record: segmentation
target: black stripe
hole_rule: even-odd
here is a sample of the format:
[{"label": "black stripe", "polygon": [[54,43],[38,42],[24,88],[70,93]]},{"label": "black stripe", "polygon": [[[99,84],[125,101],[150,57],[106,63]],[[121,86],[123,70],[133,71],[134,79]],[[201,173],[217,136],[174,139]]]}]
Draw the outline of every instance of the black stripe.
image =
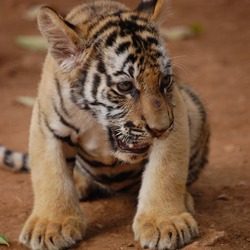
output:
[{"label": "black stripe", "polygon": [[76,30],[76,26],[69,22],[64,19],[64,22],[67,23],[65,24],[71,28],[71,29]]},{"label": "black stripe", "polygon": [[126,75],[126,74],[123,70],[119,70],[113,73],[114,76]]},{"label": "black stripe", "polygon": [[68,157],[70,158],[66,158],[66,163],[71,164],[75,164],[76,158],[74,157]]},{"label": "black stripe", "polygon": [[148,19],[141,16],[136,15],[132,15],[131,14],[130,19],[135,22],[138,21],[140,21],[145,23],[146,26],[148,22]]},{"label": "black stripe", "polygon": [[51,131],[57,139],[61,140],[61,141],[66,143],[70,146],[72,147],[76,147],[78,145],[74,143],[73,143],[70,136],[67,136],[63,137],[58,135],[53,132],[53,130],[51,130]]},{"label": "black stripe", "polygon": [[148,47],[144,40],[143,41],[142,37],[135,34],[132,34],[131,36],[133,44],[133,45],[136,49],[137,54],[142,53],[142,49],[141,51],[142,48],[146,48]]},{"label": "black stripe", "polygon": [[29,171],[30,169],[28,162],[29,159],[28,154],[23,154],[23,158],[22,156],[23,160],[22,158],[23,162],[22,166],[20,170],[23,171]]},{"label": "black stripe", "polygon": [[123,111],[117,114],[113,115],[112,116],[109,112],[106,116],[109,120],[110,118],[113,119],[119,119],[124,118],[127,113]]},{"label": "black stripe", "polygon": [[113,107],[111,107],[106,105],[106,104],[96,101],[93,102],[88,103],[88,105],[92,106],[90,105],[95,106],[101,106],[107,108],[108,109]]},{"label": "black stripe", "polygon": [[69,116],[71,115],[69,113],[66,109],[62,95],[61,88],[60,84],[57,78],[55,78],[57,90],[57,92],[59,96],[60,100],[60,104],[61,108],[66,115]]},{"label": "black stripe", "polygon": [[126,13],[126,11],[122,11],[120,10],[116,12],[112,15],[118,17],[119,17],[119,20],[121,18],[121,14],[124,13]]},{"label": "black stripe", "polygon": [[157,33],[156,29],[145,24],[146,25],[141,25],[132,20],[122,20],[118,18],[114,18],[117,20],[111,20],[101,26],[93,35],[93,40],[95,40],[105,32],[115,27],[119,27],[120,31],[120,35],[123,37],[129,35],[131,35],[131,33],[136,34],[134,33],[142,32],[146,31],[150,33],[155,34]]},{"label": "black stripe", "polygon": [[6,149],[4,153],[4,157],[3,161],[5,165],[10,167],[13,168],[14,168],[13,160],[12,157],[13,151],[12,151],[8,149]]},{"label": "black stripe", "polygon": [[112,107],[114,110],[114,108],[118,108],[122,106],[123,105],[121,105],[124,100],[126,100],[126,97],[118,94],[114,91],[112,90],[110,91],[109,91],[107,95],[107,99],[114,104],[118,105],[120,106]]},{"label": "black stripe", "polygon": [[188,186],[192,184],[195,180],[197,180],[202,169],[203,169],[207,162],[208,162],[206,157],[203,157],[203,158],[199,160],[200,161],[192,164],[190,164],[189,169],[188,176],[186,184]]},{"label": "black stripe", "polygon": [[108,167],[113,168],[117,166],[118,165],[118,161],[117,161],[110,165],[105,165],[104,163],[97,161],[90,160],[85,158],[82,154],[78,153],[77,157],[78,155],[82,161],[83,160],[86,163],[91,167],[95,168],[99,168]]},{"label": "black stripe", "polygon": [[64,137],[57,135],[51,131],[57,139],[58,139],[66,143],[70,146],[72,147],[76,147],[78,145],[74,143],[73,143],[70,136],[66,136]]},{"label": "black stripe", "polygon": [[113,45],[115,42],[118,35],[117,31],[114,31],[107,37],[105,47],[112,46],[113,46]]},{"label": "black stripe", "polygon": [[116,54],[119,54],[117,55],[124,53],[126,49],[127,51],[131,45],[131,42],[129,41],[124,41],[126,42],[122,42],[121,45],[120,43],[116,50]]},{"label": "black stripe", "polygon": [[[85,105],[94,106],[101,106],[107,109],[108,112],[112,111],[112,110],[121,108],[121,105],[113,106],[106,105],[105,103],[97,102],[99,101],[96,101],[88,103]],[[117,102],[119,105],[119,102],[111,101],[109,101],[116,104]]]},{"label": "black stripe", "polygon": [[158,58],[163,57],[163,54],[159,51],[155,50],[153,54],[152,52],[152,57],[154,58]]},{"label": "black stripe", "polygon": [[103,61],[101,60],[103,59],[100,59],[98,65],[97,64],[97,69],[99,73],[104,74],[106,73],[106,69]]},{"label": "black stripe", "polygon": [[94,180],[100,183],[108,185],[111,185],[115,183],[120,183],[132,178],[133,179],[138,178],[142,173],[142,171],[134,171],[134,170],[122,172],[115,175],[111,175],[99,174],[96,175],[94,174],[88,169],[83,165],[81,165],[81,166],[87,174],[91,176]]},{"label": "black stripe", "polygon": [[72,141],[70,136],[62,136],[55,133],[55,132],[50,126],[46,118],[44,116],[45,124],[46,126],[56,139],[57,139],[68,144],[69,146],[74,147],[78,146],[78,144],[77,144]]},{"label": "black stripe", "polygon": [[148,164],[149,160],[149,158],[146,158],[142,160],[142,166],[144,167]]},{"label": "black stripe", "polygon": [[91,184],[92,184],[89,191],[88,196],[81,199],[79,200],[82,201],[92,201],[97,199],[110,197],[110,196],[115,194],[115,192],[111,190],[104,187],[96,182],[92,182]]},{"label": "black stripe", "polygon": [[[85,67],[85,69],[81,71],[80,76],[79,74],[78,80],[74,83],[72,84],[71,93],[71,98],[72,102],[76,104],[79,108],[84,109],[85,109],[85,104],[84,102],[85,98],[85,94],[84,89],[87,76],[89,66]],[[79,103],[79,100],[81,100],[81,103]]]},{"label": "black stripe", "polygon": [[101,21],[105,20],[106,19],[108,18],[105,16],[98,16],[98,19],[94,19],[94,21],[92,21],[92,22],[88,24],[88,33],[90,33],[92,29],[99,25]]},{"label": "black stripe", "polygon": [[93,98],[96,98],[97,94],[101,79],[99,75],[97,74],[94,75],[92,90],[92,94]]},{"label": "black stripe", "polygon": [[115,84],[112,82],[112,77],[110,75],[106,74],[105,77],[106,75],[106,84],[109,88],[110,87]]},{"label": "black stripe", "polygon": [[137,56],[133,54],[129,54],[125,60],[121,69],[120,68],[121,71],[124,70],[124,69],[129,62],[132,62],[133,65],[136,61],[137,60]]},{"label": "black stripe", "polygon": [[131,179],[138,178],[142,173],[142,171],[138,171],[130,170],[132,171],[128,171],[122,172],[121,173],[114,175],[110,175],[112,176],[101,174],[103,175],[98,175],[98,178],[100,178],[102,183],[106,184],[110,184],[123,182],[127,180],[133,178]]},{"label": "black stripe", "polygon": [[139,35],[135,34],[132,34],[131,36],[133,44],[133,45],[136,49],[136,52],[137,54],[142,53],[142,49],[143,49],[148,53],[150,52],[152,55],[153,60],[155,57],[158,58],[162,56],[163,56],[161,52],[156,49],[154,49],[152,48],[152,44],[155,44],[157,47],[159,44],[158,40],[154,37],[148,37],[145,39]]},{"label": "black stripe", "polygon": [[202,119],[203,125],[206,121],[206,112],[204,107],[202,103],[196,94],[190,89],[186,86],[185,85],[181,85],[180,88],[181,89],[185,91],[189,96],[193,102],[197,105],[199,111],[202,117]]},{"label": "black stripe", "polygon": [[[200,152],[200,148],[196,146],[196,151],[192,153],[192,155],[190,157],[190,162],[192,162],[199,156]],[[192,148],[191,151],[193,151]]]},{"label": "black stripe", "polygon": [[133,79],[134,75],[134,69],[131,65],[128,70],[128,71],[130,75],[130,77],[132,77]]},{"label": "black stripe", "polygon": [[111,128],[107,127],[108,133],[108,137],[109,141],[111,144],[113,150],[116,150],[117,146],[115,141],[113,137],[113,134]]},{"label": "black stripe", "polygon": [[147,37],[146,39],[146,43],[152,45],[150,44],[155,44],[157,47],[159,45],[159,41],[154,37]]},{"label": "black stripe", "polygon": [[66,126],[72,129],[77,133],[79,133],[79,129],[77,128],[73,125],[64,119],[64,118],[59,112],[56,106],[55,105],[54,103],[53,108],[54,106],[54,110],[59,117],[60,118],[60,122],[64,124]]},{"label": "black stripe", "polygon": [[113,89],[111,89],[110,92],[111,93],[114,95],[111,97],[118,97],[120,100],[123,99],[125,100],[127,98],[125,96],[117,92]]},{"label": "black stripe", "polygon": [[79,165],[78,166],[88,175],[93,179],[97,181],[100,181],[98,180],[97,180],[97,176],[95,175],[85,167],[83,166],[85,165],[80,164],[78,160]]},{"label": "black stripe", "polygon": [[121,188],[116,191],[118,192],[126,192],[138,185],[138,190],[139,188],[140,183],[141,185],[141,180],[138,180],[132,183],[133,184],[126,185],[126,186]]},{"label": "black stripe", "polygon": [[155,28],[149,26],[145,24],[146,25],[141,25],[131,20],[122,20],[118,23],[116,23],[116,26],[119,26],[121,34],[119,35],[123,36],[123,37],[128,35],[131,36],[131,34],[142,33],[146,31],[152,34],[155,34],[156,32]]},{"label": "black stripe", "polygon": [[108,30],[118,26],[118,20],[112,20],[108,21],[105,25],[104,23],[104,26],[100,26],[102,27],[94,33],[92,40],[95,40],[101,35]]}]

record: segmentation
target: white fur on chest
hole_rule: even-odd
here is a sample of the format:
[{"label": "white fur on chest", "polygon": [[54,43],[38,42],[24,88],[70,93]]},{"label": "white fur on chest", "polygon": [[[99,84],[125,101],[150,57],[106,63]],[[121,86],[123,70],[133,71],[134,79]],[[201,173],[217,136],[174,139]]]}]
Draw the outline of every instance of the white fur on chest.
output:
[{"label": "white fur on chest", "polygon": [[105,133],[100,126],[93,126],[93,127],[87,130],[84,134],[80,136],[79,141],[79,143],[84,151],[95,160],[103,163],[106,165],[112,165],[115,161],[114,157],[111,155],[109,145],[106,134]]}]

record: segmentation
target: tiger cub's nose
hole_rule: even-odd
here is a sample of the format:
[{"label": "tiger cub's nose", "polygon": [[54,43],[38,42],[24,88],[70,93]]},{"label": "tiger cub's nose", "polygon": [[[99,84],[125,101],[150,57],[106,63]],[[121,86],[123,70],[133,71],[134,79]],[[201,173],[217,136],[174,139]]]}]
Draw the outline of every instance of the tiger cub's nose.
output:
[{"label": "tiger cub's nose", "polygon": [[148,131],[153,135],[151,136],[158,138],[162,136],[167,130],[168,129],[167,127],[162,129],[152,128],[147,125],[146,127]]}]

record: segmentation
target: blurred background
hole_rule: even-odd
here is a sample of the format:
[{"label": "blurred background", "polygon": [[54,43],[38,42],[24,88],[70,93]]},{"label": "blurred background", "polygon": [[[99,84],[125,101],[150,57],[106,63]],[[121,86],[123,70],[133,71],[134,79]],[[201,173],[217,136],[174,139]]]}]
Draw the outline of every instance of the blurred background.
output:
[{"label": "blurred background", "polygon": [[[198,181],[191,187],[191,192],[194,196],[196,204],[196,217],[200,225],[201,233],[197,241],[185,249],[221,249],[250,249],[250,162],[249,158],[250,144],[250,0],[237,1],[233,0],[175,0],[170,2],[165,21],[162,26],[162,34],[168,39],[167,46],[176,72],[182,80],[189,83],[202,97],[209,111],[212,132],[209,163]],[[46,0],[1,0],[0,17],[0,143],[12,149],[27,152],[29,126],[32,108],[30,106],[36,94],[42,66],[46,53],[43,42],[32,37],[39,35],[35,17],[36,11],[39,5],[48,5],[54,8],[64,16],[76,5],[84,1],[74,0],[64,0],[58,1]],[[124,195],[98,201],[86,202],[82,206],[89,219],[89,229],[87,235],[87,240],[79,245],[78,249],[139,249],[138,244],[134,241],[131,226],[136,204],[135,195]],[[7,234],[12,249],[24,249],[16,243],[23,223],[32,209],[32,193],[29,174],[12,173],[0,168],[0,233]],[[139,2],[134,0],[124,1],[128,6],[135,8]],[[20,99],[23,95],[32,99]]]}]

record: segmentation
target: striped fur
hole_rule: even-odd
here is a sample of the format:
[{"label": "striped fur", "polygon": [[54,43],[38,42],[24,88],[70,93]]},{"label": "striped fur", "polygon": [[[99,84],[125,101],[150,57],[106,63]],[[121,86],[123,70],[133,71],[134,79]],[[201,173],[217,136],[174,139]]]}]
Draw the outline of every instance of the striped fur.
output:
[{"label": "striped fur", "polygon": [[[60,249],[69,247],[75,242],[82,239],[86,226],[78,202],[79,198],[84,200],[97,193],[111,194],[117,192],[140,189],[138,207],[133,226],[135,238],[139,240],[142,247],[148,247],[152,249],[176,249],[190,242],[198,231],[196,222],[190,213],[193,211],[191,197],[185,188],[197,178],[207,159],[209,135],[209,127],[205,109],[199,98],[190,88],[176,80],[164,42],[159,34],[158,25],[165,0],[142,0],[137,9],[132,11],[119,2],[101,0],[83,4],[73,9],[64,19],[53,10],[47,7],[42,8],[38,16],[39,31],[48,39],[49,49],[44,66],[37,101],[34,107],[30,131],[29,157],[0,147],[0,162],[15,170],[28,170],[30,165],[35,197],[35,203],[33,211],[26,223],[20,237],[20,241],[32,249]],[[62,234],[50,226],[59,224]],[[74,186],[73,177],[77,188],[77,193]]]},{"label": "striped fur", "polygon": [[[190,127],[190,133],[192,140],[190,150],[189,173],[187,181],[187,185],[191,185],[198,177],[200,172],[207,162],[207,160],[209,149],[208,147],[210,135],[210,129],[205,108],[198,96],[186,85],[182,84],[178,84],[182,94],[189,108],[188,112]],[[115,178],[123,173],[123,168],[118,168],[117,172],[115,175],[108,170],[111,168],[115,168],[120,165],[122,165],[122,162],[117,161],[108,166],[99,161],[89,160],[80,153],[76,156],[78,157],[66,158],[66,161],[70,164],[76,165],[79,170],[96,181],[101,179],[98,175],[104,176],[103,179],[108,179],[111,174]],[[30,169],[28,162],[28,154],[24,154],[19,152],[15,152],[0,145],[0,165],[15,171],[29,171]],[[122,183],[121,187],[117,189],[110,189],[112,182],[110,182],[109,188],[109,192],[124,190],[126,190],[131,187],[129,183],[127,187],[125,183]],[[62,122],[76,131],[77,129],[72,126],[65,121],[65,118],[61,117]],[[192,123],[197,122],[198,126],[193,131],[192,127]],[[62,103],[62,98],[59,88],[58,91],[59,97]],[[106,193],[108,190],[99,185],[100,188]],[[140,168],[145,166],[146,161],[143,161]],[[62,109],[64,109],[64,113],[67,114],[66,110],[62,104]],[[102,169],[101,174],[95,169]],[[87,199],[81,195],[80,195],[80,198]],[[141,178],[137,178],[139,183]],[[73,143],[69,142],[67,143],[71,144]],[[137,173],[137,169],[134,173]],[[100,184],[104,181],[100,181]],[[199,123],[197,121],[199,119]]]},{"label": "striped fur", "polygon": [[[179,84],[179,87],[184,98],[189,108],[188,117],[190,125],[190,132],[192,140],[190,151],[191,151],[189,165],[189,173],[187,181],[187,185],[191,185],[198,177],[200,172],[207,162],[209,148],[208,147],[210,135],[210,131],[205,108],[198,96],[187,85]],[[79,153],[77,157],[65,158],[69,165],[70,164],[76,165],[78,169],[96,181],[101,179],[99,175],[103,176],[103,179],[108,179],[111,174],[115,178],[123,173],[123,169],[119,168],[118,173],[114,175],[114,173],[110,173],[109,168],[115,168],[120,165],[122,165],[122,162],[116,161],[112,164],[108,166],[98,161],[89,160],[80,153]],[[0,165],[15,171],[31,171],[28,162],[28,154],[24,154],[19,152],[15,152],[1,145],[0,146]],[[126,184],[120,185],[123,187],[116,189],[110,189],[111,181],[109,186],[110,192],[123,190],[127,190],[130,186],[126,187]],[[192,131],[192,121],[197,120],[198,118],[200,121],[197,127]],[[65,122],[65,118],[61,117],[62,123],[65,123],[74,130],[78,130]],[[98,169],[102,169],[101,174],[97,172],[92,173],[93,169]],[[142,169],[145,165],[146,161],[143,161],[141,165]],[[62,99],[62,98],[59,88],[58,90],[59,98]],[[62,108],[67,115],[63,104]],[[87,199],[81,195],[80,195],[80,198]],[[102,180],[99,184],[106,181]],[[105,188],[104,193],[108,192]],[[138,178],[139,183],[141,178]],[[136,174],[137,170],[133,172]],[[71,144],[73,143],[69,142],[67,143]],[[101,185],[98,186],[101,188],[102,191]]]}]

